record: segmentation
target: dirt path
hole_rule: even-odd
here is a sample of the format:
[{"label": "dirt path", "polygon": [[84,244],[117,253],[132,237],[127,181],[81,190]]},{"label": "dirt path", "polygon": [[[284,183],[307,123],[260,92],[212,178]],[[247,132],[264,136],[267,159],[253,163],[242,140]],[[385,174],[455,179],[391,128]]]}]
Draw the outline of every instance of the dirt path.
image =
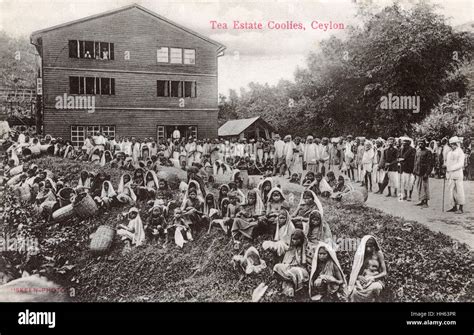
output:
[{"label": "dirt path", "polygon": [[[466,197],[466,202],[464,214],[459,214],[442,212],[442,200],[443,180],[430,178],[430,184],[431,200],[429,203],[429,208],[424,209],[414,206],[418,198],[416,189],[414,192],[412,202],[400,201],[395,197],[386,197],[387,190],[384,195],[369,193],[369,197],[367,205],[381,210],[389,214],[402,217],[408,220],[412,220],[417,221],[423,224],[433,231],[443,233],[462,243],[466,243],[474,251],[474,209],[471,207],[474,202],[474,181],[465,181],[464,186]],[[451,208],[445,199],[445,211]],[[446,181],[446,197],[447,195],[447,183]]]}]

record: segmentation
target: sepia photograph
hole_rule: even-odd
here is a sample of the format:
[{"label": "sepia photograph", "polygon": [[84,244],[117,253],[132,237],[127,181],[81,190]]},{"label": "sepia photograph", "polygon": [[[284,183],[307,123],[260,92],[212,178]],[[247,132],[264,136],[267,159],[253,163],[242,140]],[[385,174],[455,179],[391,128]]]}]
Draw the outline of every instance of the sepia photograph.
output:
[{"label": "sepia photograph", "polygon": [[[223,303],[305,303],[309,306],[373,306],[388,303],[472,303],[474,299],[473,267],[474,227],[474,156],[472,150],[474,118],[474,2],[470,0],[263,0],[142,0],[0,0],[0,302],[125,303]],[[440,325],[446,331],[456,324],[456,313],[451,305],[436,313],[424,307],[406,314],[405,325]],[[33,307],[16,313],[18,325],[55,325],[55,314],[42,313]]]}]

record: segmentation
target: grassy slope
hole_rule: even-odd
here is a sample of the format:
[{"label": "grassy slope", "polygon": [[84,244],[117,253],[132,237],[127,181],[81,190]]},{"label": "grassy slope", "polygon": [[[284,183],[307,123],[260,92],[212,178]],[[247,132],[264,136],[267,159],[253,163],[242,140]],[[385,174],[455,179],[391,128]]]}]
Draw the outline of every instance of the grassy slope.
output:
[{"label": "grassy slope", "polygon": [[[67,287],[75,287],[77,301],[249,301],[254,288],[262,281],[271,284],[263,301],[286,301],[284,297],[276,293],[278,287],[272,276],[272,267],[276,261],[270,253],[261,251],[261,242],[271,236],[261,236],[255,244],[268,264],[267,269],[257,276],[242,276],[234,270],[230,262],[233,255],[244,251],[251,243],[244,241],[239,251],[235,251],[223,233],[216,227],[208,236],[206,227],[196,237],[196,241],[186,244],[182,250],[171,244],[166,250],[157,245],[143,245],[124,256],[120,254],[122,245],[117,238],[109,255],[101,257],[93,257],[88,251],[89,235],[101,224],[116,225],[116,215],[126,209],[118,207],[100,217],[83,222],[76,219],[66,224],[57,224],[42,230],[38,233],[42,242],[41,256],[34,262],[29,262],[29,267],[38,267],[43,264],[42,271],[48,273],[57,281]],[[336,239],[345,237],[360,238],[366,234],[373,234],[381,244],[388,266],[389,274],[382,300],[389,301],[473,301],[473,284],[469,281],[473,271],[472,255],[465,246],[456,243],[446,235],[434,233],[414,221],[407,225],[403,219],[391,216],[374,209],[363,207],[345,207],[329,200],[324,202],[325,217]],[[48,158],[39,160],[36,163],[55,172],[68,171],[70,166],[77,165],[81,168],[92,168],[87,164]],[[345,274],[348,278],[355,251],[339,251],[338,256]],[[75,268],[62,274],[57,274],[57,267],[64,264],[74,264]],[[113,183],[117,184],[121,171],[105,169],[111,176]],[[307,288],[297,294],[295,300],[308,301]],[[283,185],[298,197],[298,188],[293,185]],[[44,269],[45,255],[55,266]],[[77,178],[77,174],[71,173],[66,179]]]}]

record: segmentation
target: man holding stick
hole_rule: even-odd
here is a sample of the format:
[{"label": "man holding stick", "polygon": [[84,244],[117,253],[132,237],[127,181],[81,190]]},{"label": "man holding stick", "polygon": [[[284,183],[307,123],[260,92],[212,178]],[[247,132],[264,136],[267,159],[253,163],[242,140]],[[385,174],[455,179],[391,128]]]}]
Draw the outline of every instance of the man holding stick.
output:
[{"label": "man holding stick", "polygon": [[454,206],[446,212],[455,212],[458,214],[463,214],[463,206],[465,203],[465,197],[463,185],[463,170],[465,159],[464,153],[459,145],[460,142],[459,137],[455,136],[449,139],[449,144],[452,150],[447,153],[446,162],[446,178],[448,181],[448,199]]},{"label": "man holding stick", "polygon": [[418,142],[419,149],[416,152],[415,157],[413,173],[416,178],[416,182],[418,190],[419,203],[416,204],[416,206],[421,206],[421,208],[428,208],[428,200],[430,199],[429,186],[429,176],[432,169],[433,164],[433,159],[432,154],[426,147],[426,140],[421,138]]}]

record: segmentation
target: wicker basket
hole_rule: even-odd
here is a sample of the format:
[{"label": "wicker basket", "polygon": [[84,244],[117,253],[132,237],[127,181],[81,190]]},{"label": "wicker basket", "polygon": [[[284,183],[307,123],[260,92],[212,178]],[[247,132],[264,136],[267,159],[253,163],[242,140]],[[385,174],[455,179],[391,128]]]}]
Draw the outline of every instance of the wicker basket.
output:
[{"label": "wicker basket", "polygon": [[52,219],[57,222],[64,222],[74,217],[75,216],[75,212],[72,204],[68,204],[70,205],[65,206],[54,211],[52,215]]},{"label": "wicker basket", "polygon": [[71,196],[76,194],[74,190],[75,189],[73,189],[69,187],[65,187],[59,191],[58,195],[60,206],[63,207],[71,203]]},{"label": "wicker basket", "polygon": [[93,199],[89,194],[85,193],[80,193],[76,198],[74,203],[73,204],[74,211],[80,218],[85,219],[95,215],[98,211],[98,207]]},{"label": "wicker basket", "polygon": [[90,248],[91,252],[96,253],[103,253],[107,251],[110,247],[113,241],[115,233],[115,229],[106,225],[102,225],[98,227],[96,232],[92,235],[92,239],[90,244]]}]

